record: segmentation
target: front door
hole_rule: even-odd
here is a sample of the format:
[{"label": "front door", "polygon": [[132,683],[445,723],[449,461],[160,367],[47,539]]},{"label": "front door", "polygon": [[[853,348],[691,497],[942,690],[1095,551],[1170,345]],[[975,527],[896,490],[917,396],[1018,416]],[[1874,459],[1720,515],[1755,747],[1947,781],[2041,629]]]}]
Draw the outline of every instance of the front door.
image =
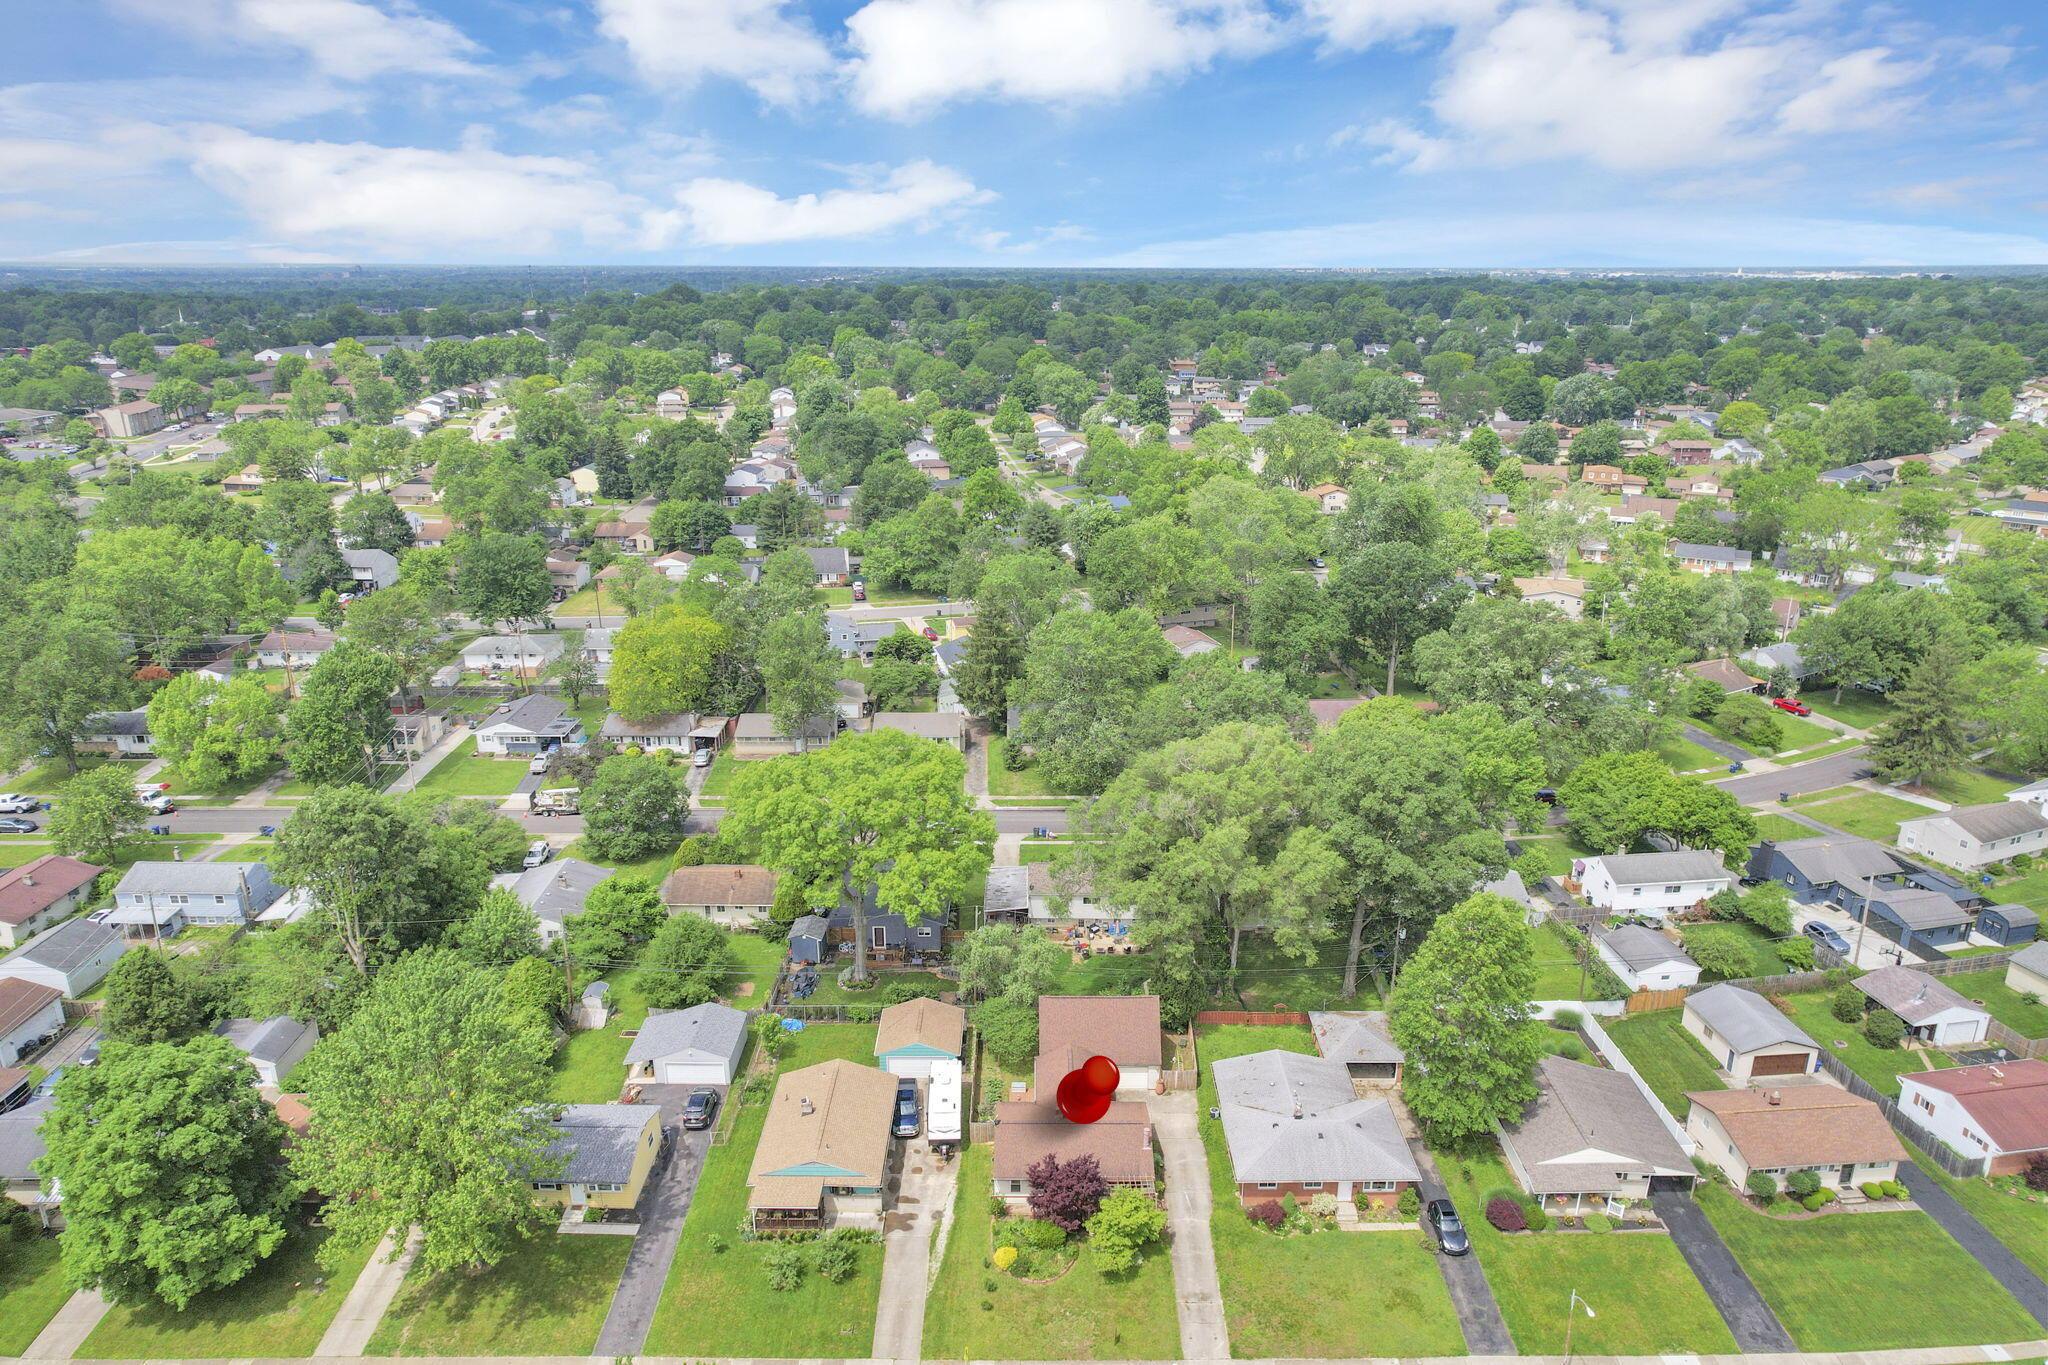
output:
[{"label": "front door", "polygon": [[871,949],[879,950],[887,948],[886,935],[886,927],[881,925],[870,926],[871,938]]},{"label": "front door", "polygon": [[1837,1176],[1841,1185],[1844,1189],[1853,1188],[1855,1168],[1854,1163],[1842,1165]]}]

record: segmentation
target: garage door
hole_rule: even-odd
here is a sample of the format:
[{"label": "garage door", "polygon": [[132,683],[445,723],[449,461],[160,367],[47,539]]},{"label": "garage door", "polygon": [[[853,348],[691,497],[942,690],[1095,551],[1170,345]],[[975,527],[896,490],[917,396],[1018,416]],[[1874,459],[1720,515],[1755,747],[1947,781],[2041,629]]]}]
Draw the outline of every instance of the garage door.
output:
[{"label": "garage door", "polygon": [[1807,1055],[1803,1054],[1777,1054],[1760,1056],[1754,1059],[1751,1068],[1751,1076],[1791,1075],[1804,1074],[1808,1065]]},{"label": "garage door", "polygon": [[1392,1063],[1354,1063],[1349,1065],[1348,1070],[1351,1077],[1358,1080],[1392,1081],[1396,1076],[1396,1065]]},{"label": "garage door", "polygon": [[685,1085],[692,1084],[725,1084],[728,1079],[722,1067],[714,1063],[665,1063],[663,1069],[662,1080],[669,1084]]}]

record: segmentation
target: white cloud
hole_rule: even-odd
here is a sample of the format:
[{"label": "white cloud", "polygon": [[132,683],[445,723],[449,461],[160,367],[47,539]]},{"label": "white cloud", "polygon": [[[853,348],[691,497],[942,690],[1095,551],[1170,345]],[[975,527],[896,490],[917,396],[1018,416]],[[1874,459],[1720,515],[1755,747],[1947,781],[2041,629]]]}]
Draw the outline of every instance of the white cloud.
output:
[{"label": "white cloud", "polygon": [[829,76],[834,60],[819,35],[786,0],[595,0],[600,32],[625,46],[636,72],[647,85],[690,87],[709,77],[742,82],[771,104],[793,104],[812,94]]},{"label": "white cloud", "polygon": [[675,189],[673,208],[647,214],[641,235],[642,246],[656,250],[678,240],[698,245],[729,247],[870,236],[909,225],[923,230],[941,216],[994,198],[957,171],[922,160],[902,165],[853,187],[785,198],[761,186],[727,178],[699,177]]},{"label": "white cloud", "polygon": [[864,112],[899,119],[917,117],[954,100],[984,98],[1051,104],[1096,102],[1129,95],[1155,82],[1192,76],[1217,59],[1256,56],[1282,40],[1281,26],[1258,0],[929,0],[870,0],[845,21],[856,57],[847,65],[855,102]]},{"label": "white cloud", "polygon": [[1333,47],[1361,50],[1382,43],[1398,43],[1437,29],[1462,26],[1495,17],[1506,0],[1302,0],[1302,14],[1307,23]]},{"label": "white cloud", "polygon": [[176,239],[114,243],[51,252],[35,259],[73,263],[193,264],[204,263],[327,264],[338,263],[346,258],[283,244],[234,240],[203,240]]},{"label": "white cloud", "polygon": [[192,141],[192,168],[201,180],[229,198],[265,232],[293,243],[354,244],[386,254],[409,252],[440,259],[472,250],[501,250],[530,254],[546,251],[565,235],[598,241],[622,239],[627,230],[621,214],[630,210],[617,190],[578,162],[564,158],[514,155],[479,149],[445,151],[356,143],[300,142],[256,136],[233,128],[202,129]]},{"label": "white cloud", "polygon": [[1892,93],[1919,75],[1916,65],[1894,60],[1887,48],[1869,48],[1833,59],[1820,66],[1817,81],[1785,103],[1778,116],[1778,128],[1789,134],[1814,134],[1874,126],[1901,113]]},{"label": "white cloud", "polygon": [[1331,146],[1361,145],[1381,149],[1375,161],[1380,164],[1396,165],[1417,172],[1440,169],[1446,165],[1457,148],[1453,142],[1426,134],[1412,125],[1393,119],[1382,119],[1368,125],[1352,125],[1338,130],[1329,140]]},{"label": "white cloud", "polygon": [[368,0],[161,0],[117,0],[123,9],[151,22],[177,28],[209,41],[236,46],[251,44],[299,49],[320,71],[344,80],[363,80],[389,74],[472,74],[478,45],[454,25],[422,12],[405,0],[372,3]]},{"label": "white cloud", "polygon": [[587,92],[568,97],[550,104],[526,109],[513,115],[513,121],[536,132],[552,136],[581,136],[617,130],[623,123],[603,95]]}]

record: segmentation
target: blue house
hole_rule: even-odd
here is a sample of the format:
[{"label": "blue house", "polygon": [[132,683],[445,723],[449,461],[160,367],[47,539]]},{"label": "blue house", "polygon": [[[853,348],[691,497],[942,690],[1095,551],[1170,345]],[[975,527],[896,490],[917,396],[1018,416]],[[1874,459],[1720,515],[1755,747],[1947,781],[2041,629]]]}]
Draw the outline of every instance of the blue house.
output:
[{"label": "blue house", "polygon": [[1862,919],[1867,905],[1867,926],[1902,946],[1928,956],[1937,956],[1969,939],[1974,916],[1968,908],[1940,892],[1916,887],[1882,887],[1872,884],[1865,895],[1844,892],[1843,909]]},{"label": "blue house", "polygon": [[1789,889],[1794,900],[1805,903],[1838,902],[1843,887],[1859,887],[1872,882],[1886,884],[1903,879],[1906,869],[1899,859],[1874,841],[1846,836],[1821,836],[1794,840],[1764,841],[1753,851],[1745,871],[1749,878],[1780,882]]}]

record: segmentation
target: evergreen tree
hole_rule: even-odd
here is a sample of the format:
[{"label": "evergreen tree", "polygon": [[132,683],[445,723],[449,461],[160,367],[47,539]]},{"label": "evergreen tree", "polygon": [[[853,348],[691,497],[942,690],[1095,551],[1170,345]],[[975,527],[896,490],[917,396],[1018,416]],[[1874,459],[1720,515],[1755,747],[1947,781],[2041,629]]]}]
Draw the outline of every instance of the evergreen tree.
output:
[{"label": "evergreen tree", "polygon": [[593,447],[592,468],[598,482],[598,491],[601,497],[614,500],[628,500],[634,495],[630,471],[631,459],[626,444],[616,427],[608,427],[598,437]]},{"label": "evergreen tree", "polygon": [[1023,671],[1024,643],[1006,616],[991,614],[980,620],[969,640],[955,680],[955,689],[961,700],[975,716],[999,723],[1006,713],[1008,691],[1011,683]]},{"label": "evergreen tree", "polygon": [[1972,709],[1961,658],[1953,643],[1945,639],[1936,641],[1895,695],[1892,716],[1880,727],[1869,748],[1873,767],[1886,781],[1921,783],[1965,765],[1972,751],[1967,718]]}]

